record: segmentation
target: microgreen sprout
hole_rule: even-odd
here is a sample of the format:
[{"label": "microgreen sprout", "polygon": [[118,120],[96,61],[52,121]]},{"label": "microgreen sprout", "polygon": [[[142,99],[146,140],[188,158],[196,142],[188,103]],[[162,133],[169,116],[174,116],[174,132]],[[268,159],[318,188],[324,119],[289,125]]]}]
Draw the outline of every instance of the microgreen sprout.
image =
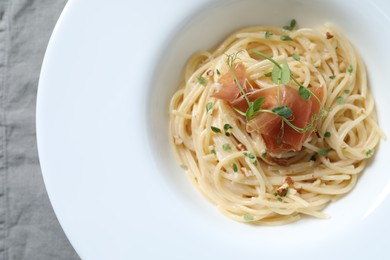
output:
[{"label": "microgreen sprout", "polygon": [[295,26],[296,28],[297,22],[295,19],[293,19],[291,20],[289,25],[283,26],[283,29],[291,31],[294,30]]}]

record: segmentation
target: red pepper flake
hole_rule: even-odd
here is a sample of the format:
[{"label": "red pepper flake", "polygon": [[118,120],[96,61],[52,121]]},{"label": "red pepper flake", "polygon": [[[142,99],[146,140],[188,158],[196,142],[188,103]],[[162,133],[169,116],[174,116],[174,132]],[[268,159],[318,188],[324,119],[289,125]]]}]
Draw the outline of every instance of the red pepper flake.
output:
[{"label": "red pepper flake", "polygon": [[290,176],[287,176],[285,180],[285,182],[289,185],[287,186],[292,186],[294,182]]},{"label": "red pepper flake", "polygon": [[244,145],[241,143],[239,143],[236,148],[237,148],[237,150],[241,151],[245,151],[246,149],[245,145]]},{"label": "red pepper flake", "polygon": [[329,39],[333,38],[335,36],[330,33],[331,32],[326,32],[326,38]]},{"label": "red pepper flake", "polygon": [[287,195],[288,187],[286,188],[282,187],[278,189],[277,192],[279,196],[283,197]]}]

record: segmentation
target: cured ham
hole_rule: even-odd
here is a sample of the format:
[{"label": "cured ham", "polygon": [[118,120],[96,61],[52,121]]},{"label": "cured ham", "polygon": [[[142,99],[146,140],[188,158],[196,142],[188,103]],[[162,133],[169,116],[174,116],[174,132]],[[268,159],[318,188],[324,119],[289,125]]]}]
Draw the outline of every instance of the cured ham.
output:
[{"label": "cured ham", "polygon": [[[219,91],[211,96],[219,99],[222,99],[228,102],[232,102],[238,98],[240,94],[240,90],[235,81],[233,74],[229,70],[229,72],[221,76],[219,80],[218,79],[218,83],[222,85],[222,86]],[[236,76],[242,87],[245,88],[246,76],[246,71],[244,65],[241,63],[236,63],[233,69]]]},{"label": "cured ham", "polygon": [[[312,95],[306,100],[300,96],[298,90],[289,86],[282,85],[268,88],[259,89],[246,93],[247,98],[252,102],[259,98],[264,98],[264,102],[261,107],[262,110],[271,110],[280,106],[286,106],[291,109],[292,115],[288,120],[295,126],[302,129],[313,123],[313,127],[309,130],[304,132],[300,132],[283,122],[282,117],[274,114],[263,112],[258,112],[247,124],[245,129],[249,132],[257,131],[261,134],[265,143],[267,151],[276,154],[283,153],[289,151],[300,151],[303,144],[315,128],[316,123],[315,116],[319,114],[321,106],[316,98]],[[230,103],[231,106],[241,111],[245,112],[249,107],[247,101],[241,93],[236,84],[229,83],[225,89],[225,83],[221,81],[222,86],[220,91],[213,95],[214,97],[222,99]],[[322,100],[323,94],[323,87],[310,88],[311,92],[320,100]],[[228,77],[233,78],[232,72],[230,72],[220,77],[225,79]],[[245,78],[245,70],[243,75],[239,73],[240,79]]]}]

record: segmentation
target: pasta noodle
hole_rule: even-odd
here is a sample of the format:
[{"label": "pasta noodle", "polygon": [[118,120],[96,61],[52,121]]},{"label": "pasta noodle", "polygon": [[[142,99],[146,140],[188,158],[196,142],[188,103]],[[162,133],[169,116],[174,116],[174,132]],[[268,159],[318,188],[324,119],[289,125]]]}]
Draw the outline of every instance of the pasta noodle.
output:
[{"label": "pasta noodle", "polygon": [[[234,220],[256,224],[278,225],[297,221],[303,214],[321,218],[329,217],[321,211],[329,203],[352,190],[379,142],[384,135],[378,127],[374,101],[367,85],[367,76],[363,62],[347,39],[333,26],[327,25],[321,28],[289,30],[277,27],[252,27],[243,29],[232,34],[213,51],[196,53],[187,63],[182,84],[172,97],[169,108],[170,120],[170,138],[178,161],[185,169],[194,186],[222,212]],[[268,149],[264,135],[253,129],[248,132],[248,123],[244,115],[225,100],[215,96],[224,87],[220,79],[229,74],[237,77],[233,83],[238,88],[239,64],[245,68],[245,89],[238,94],[243,96],[252,91],[275,88],[274,70],[282,75],[275,67],[288,68],[292,76],[286,85],[297,93],[300,86],[310,90],[311,98],[315,96],[325,112],[319,112],[300,149],[277,151]],[[322,90],[322,99],[313,92],[315,88]],[[280,106],[280,91],[284,84],[279,84],[277,93]],[[235,70],[228,64],[229,57],[234,59],[230,65],[236,65]]]}]

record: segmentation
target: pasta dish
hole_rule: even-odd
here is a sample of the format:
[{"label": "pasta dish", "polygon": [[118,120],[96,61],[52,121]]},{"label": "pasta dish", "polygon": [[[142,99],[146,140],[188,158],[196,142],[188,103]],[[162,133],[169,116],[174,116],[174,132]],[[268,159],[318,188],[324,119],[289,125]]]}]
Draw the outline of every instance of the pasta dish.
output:
[{"label": "pasta dish", "polygon": [[326,205],[352,190],[369,160],[374,154],[380,140],[384,135],[378,126],[374,100],[368,87],[366,71],[363,62],[351,44],[334,26],[326,25],[318,29],[296,28],[296,21],[292,20],[287,27],[255,27],[245,28],[232,34],[213,50],[196,53],[187,63],[182,84],[174,94],[170,103],[170,138],[178,161],[185,169],[194,186],[222,212],[234,220],[256,224],[278,225],[293,222],[306,215],[322,218],[328,217],[322,210]]}]

